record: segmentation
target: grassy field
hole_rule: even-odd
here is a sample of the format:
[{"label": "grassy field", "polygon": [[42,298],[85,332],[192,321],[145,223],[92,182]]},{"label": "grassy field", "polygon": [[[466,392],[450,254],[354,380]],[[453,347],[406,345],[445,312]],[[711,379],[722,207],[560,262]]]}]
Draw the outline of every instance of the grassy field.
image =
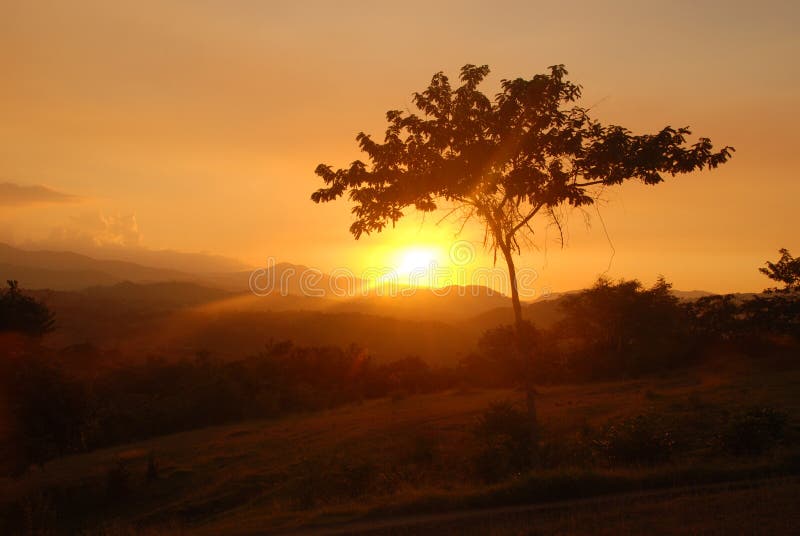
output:
[{"label": "grassy field", "polygon": [[433,516],[415,516],[379,522],[351,524],[336,528],[304,532],[328,536],[349,534],[374,535],[538,535],[662,535],[685,534],[719,535],[738,534],[768,535],[796,533],[800,522],[800,512],[796,510],[797,494],[800,490],[800,479],[773,479],[734,485],[728,484],[697,488],[616,495],[591,499],[533,506],[501,508]]},{"label": "grassy field", "polygon": [[[476,481],[469,472],[475,445],[472,429],[478,416],[492,401],[521,401],[521,392],[463,389],[443,393],[381,399],[319,413],[198,430],[55,460],[21,478],[0,480],[0,498],[8,511],[22,511],[27,532],[47,533],[87,528],[90,534],[127,534],[134,527],[150,527],[151,533],[244,534],[275,530],[318,529],[361,520],[591,497],[597,495],[745,480],[794,474],[798,468],[798,454],[790,444],[755,458],[722,458],[700,449],[657,466],[615,468],[569,467],[518,475],[490,486]],[[789,415],[791,438],[795,438],[800,420],[800,371],[794,368],[758,372],[746,363],[720,360],[697,369],[654,379],[539,388],[540,414],[547,437],[563,437],[625,416],[649,411],[683,423],[682,432],[691,435],[735,408],[757,405],[778,408]],[[638,502],[629,519],[624,502],[606,511],[608,526],[645,531],[649,519],[673,510],[673,504],[686,504],[686,518],[706,519],[705,511],[742,513],[741,504],[751,504],[753,494],[776,505],[797,495],[784,484],[782,488],[731,491],[720,507],[705,495],[697,500],[680,497]],[[541,534],[591,532],[592,508],[577,507],[574,511],[543,518]],[[531,519],[501,521],[497,534],[518,534]]]}]

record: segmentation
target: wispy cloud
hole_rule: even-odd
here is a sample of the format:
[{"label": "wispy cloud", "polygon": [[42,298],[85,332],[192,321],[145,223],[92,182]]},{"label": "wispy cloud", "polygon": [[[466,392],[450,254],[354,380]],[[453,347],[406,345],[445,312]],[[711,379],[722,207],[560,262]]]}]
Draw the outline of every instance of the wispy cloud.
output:
[{"label": "wispy cloud", "polygon": [[81,197],[63,193],[42,185],[22,185],[10,182],[0,182],[0,206],[27,206],[37,204],[68,203],[72,203],[81,201]]}]

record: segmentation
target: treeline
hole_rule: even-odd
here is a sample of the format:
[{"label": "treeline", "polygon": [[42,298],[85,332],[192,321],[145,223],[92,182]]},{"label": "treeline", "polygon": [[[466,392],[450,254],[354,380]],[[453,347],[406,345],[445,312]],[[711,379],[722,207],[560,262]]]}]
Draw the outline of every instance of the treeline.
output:
[{"label": "treeline", "polygon": [[360,348],[316,347],[297,347],[288,341],[269,345],[263,352],[237,361],[218,359],[202,354],[193,359],[174,361],[154,358],[142,363],[124,365],[96,374],[75,370],[40,348],[37,353],[0,360],[7,426],[2,441],[6,472],[16,472],[56,457],[185,430],[257,418],[273,418],[295,412],[315,411],[376,397],[397,396],[441,390],[455,384],[452,370],[434,370],[417,357],[378,365]]},{"label": "treeline", "polygon": [[[560,299],[562,318],[550,328],[544,330],[528,323],[525,335],[537,381],[542,383],[584,381],[626,378],[661,372],[691,365],[702,359],[711,349],[725,347],[755,357],[783,352],[797,353],[800,336],[800,292],[796,288],[768,289],[763,294],[745,298],[733,295],[712,295],[689,301],[680,301],[671,291],[671,285],[661,278],[649,289],[636,280],[611,281],[601,278],[592,288]],[[515,333],[511,325],[488,330],[480,339],[477,351],[462,361],[464,378],[474,378],[484,385],[507,386],[524,376],[524,365],[515,346]]]}]

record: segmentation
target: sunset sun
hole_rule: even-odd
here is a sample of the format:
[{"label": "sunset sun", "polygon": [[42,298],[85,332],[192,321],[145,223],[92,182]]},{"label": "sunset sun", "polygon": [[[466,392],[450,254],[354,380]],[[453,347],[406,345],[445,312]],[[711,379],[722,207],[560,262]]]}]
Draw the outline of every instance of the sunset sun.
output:
[{"label": "sunset sun", "polygon": [[441,264],[440,256],[440,252],[433,248],[424,248],[416,247],[402,251],[399,256],[400,261],[394,270],[400,275],[407,275],[413,273],[423,273],[428,271],[433,266]]}]

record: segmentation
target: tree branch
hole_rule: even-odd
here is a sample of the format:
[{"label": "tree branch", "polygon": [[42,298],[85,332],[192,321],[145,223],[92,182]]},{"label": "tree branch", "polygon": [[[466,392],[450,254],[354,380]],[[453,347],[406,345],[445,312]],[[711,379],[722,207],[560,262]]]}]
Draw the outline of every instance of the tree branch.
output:
[{"label": "tree branch", "polygon": [[521,221],[511,229],[510,235],[514,235],[518,230],[524,226],[536,215],[543,205],[539,204],[530,211],[527,216],[524,217],[522,221]]},{"label": "tree branch", "polygon": [[593,181],[582,183],[575,181],[574,185],[581,187],[591,186],[595,185],[604,184],[606,180],[595,180],[597,181]]}]

